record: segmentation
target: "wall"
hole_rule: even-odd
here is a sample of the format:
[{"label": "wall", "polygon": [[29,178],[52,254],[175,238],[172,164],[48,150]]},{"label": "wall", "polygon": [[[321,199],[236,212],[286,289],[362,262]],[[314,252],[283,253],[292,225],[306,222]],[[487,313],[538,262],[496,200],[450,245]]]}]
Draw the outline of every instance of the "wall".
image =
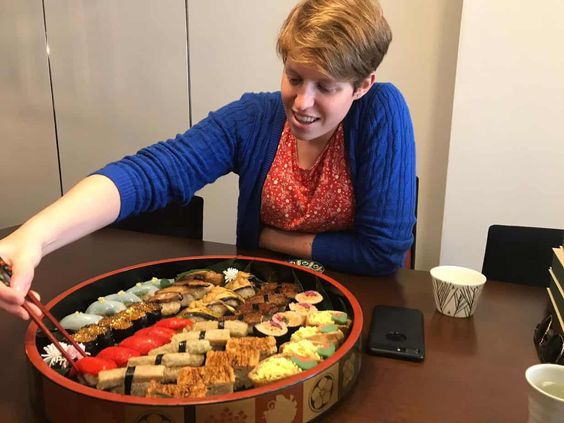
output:
[{"label": "wall", "polygon": [[420,182],[419,188],[416,254],[416,269],[429,269],[437,264],[439,260],[447,166],[459,30],[462,0],[381,0],[382,6],[393,32],[393,39],[390,49],[379,70],[379,79],[391,81],[401,89],[410,108],[414,127],[417,152],[417,172]]},{"label": "wall", "polygon": [[442,240],[441,263],[466,265],[477,269],[481,268],[488,227],[493,224],[507,224],[564,228],[564,202],[562,195],[564,184],[564,148],[561,125],[564,114],[564,56],[563,52],[564,28],[561,19],[564,14],[564,1],[548,0],[542,2],[473,0],[464,2],[455,93]]}]

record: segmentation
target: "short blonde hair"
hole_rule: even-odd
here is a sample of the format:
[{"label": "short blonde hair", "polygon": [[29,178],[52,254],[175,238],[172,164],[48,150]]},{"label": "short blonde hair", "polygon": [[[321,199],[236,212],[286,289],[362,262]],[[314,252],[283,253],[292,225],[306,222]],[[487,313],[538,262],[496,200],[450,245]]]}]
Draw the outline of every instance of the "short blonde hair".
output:
[{"label": "short blonde hair", "polygon": [[377,69],[387,51],[392,38],[391,31],[377,0],[302,0],[291,11],[281,28],[277,43],[277,51],[285,64],[288,58],[299,63],[313,64],[324,72],[339,80],[351,81],[355,87]]}]

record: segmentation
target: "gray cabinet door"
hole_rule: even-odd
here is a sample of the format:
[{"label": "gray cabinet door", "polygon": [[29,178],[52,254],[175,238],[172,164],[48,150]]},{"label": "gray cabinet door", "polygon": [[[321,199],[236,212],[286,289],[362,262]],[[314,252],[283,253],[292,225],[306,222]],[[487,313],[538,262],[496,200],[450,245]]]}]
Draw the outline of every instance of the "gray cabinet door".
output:
[{"label": "gray cabinet door", "polygon": [[189,128],[186,13],[185,0],[120,0],[45,0],[46,26],[50,52],[56,120],[61,162],[62,185],[65,192],[79,180],[106,163],[120,158],[154,142],[173,137]]},{"label": "gray cabinet door", "polygon": [[29,0],[0,0],[0,196],[2,205],[0,209],[0,227],[6,227],[22,223],[28,217],[47,204],[55,200],[60,194],[59,177],[48,68],[48,64],[41,2]]}]

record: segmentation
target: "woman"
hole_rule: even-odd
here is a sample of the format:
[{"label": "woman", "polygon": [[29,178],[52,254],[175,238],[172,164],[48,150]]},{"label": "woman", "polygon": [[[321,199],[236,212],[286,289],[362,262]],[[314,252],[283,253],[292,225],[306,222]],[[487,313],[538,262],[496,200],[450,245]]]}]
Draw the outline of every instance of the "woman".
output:
[{"label": "woman", "polygon": [[172,201],[187,203],[196,191],[232,170],[239,175],[240,194],[238,204],[237,245],[248,248],[261,247],[299,257],[312,258],[339,270],[376,275],[390,273],[399,268],[412,242],[415,198],[415,152],[410,116],[402,96],[393,85],[376,83],[375,71],[388,49],[391,33],[377,0],[303,0],[291,11],[279,34],[278,49],[284,64],[280,93],[244,94],[241,99],[220,109],[175,139],[159,143],[107,166],[82,181],[56,202],[33,217],[20,228],[0,242],[0,255],[13,267],[12,288],[0,287],[0,307],[25,319],[29,317],[21,305],[32,281],[34,269],[44,255],[108,224],[131,215],[163,207]]}]

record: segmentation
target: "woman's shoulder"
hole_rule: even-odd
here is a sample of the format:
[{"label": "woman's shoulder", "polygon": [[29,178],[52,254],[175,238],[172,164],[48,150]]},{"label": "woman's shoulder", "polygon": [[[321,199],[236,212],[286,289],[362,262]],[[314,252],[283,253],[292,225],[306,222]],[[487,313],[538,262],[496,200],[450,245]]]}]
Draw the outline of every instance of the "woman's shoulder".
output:
[{"label": "woman's shoulder", "polygon": [[394,84],[387,82],[375,83],[361,100],[364,100],[364,106],[367,107],[373,106],[374,107],[380,108],[384,107],[392,109],[403,109],[407,107],[404,97],[398,88]]},{"label": "woman's shoulder", "polygon": [[245,102],[251,104],[263,105],[267,104],[277,105],[281,103],[281,95],[279,91],[273,92],[250,92],[244,93],[241,97],[239,101]]}]

